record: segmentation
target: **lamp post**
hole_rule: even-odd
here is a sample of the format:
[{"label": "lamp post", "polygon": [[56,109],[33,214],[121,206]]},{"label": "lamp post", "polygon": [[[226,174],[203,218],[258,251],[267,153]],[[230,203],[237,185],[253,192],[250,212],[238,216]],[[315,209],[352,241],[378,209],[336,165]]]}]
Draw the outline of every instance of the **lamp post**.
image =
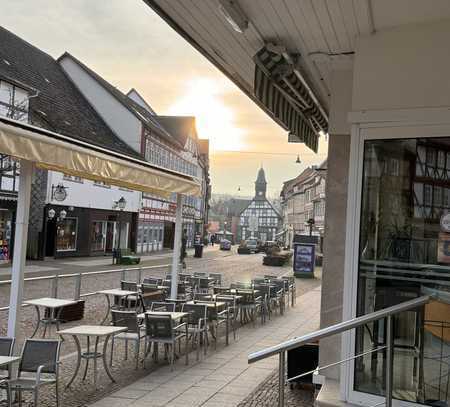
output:
[{"label": "lamp post", "polygon": [[117,250],[120,251],[121,241],[122,221],[122,215],[121,215],[126,206],[126,201],[124,197],[122,197],[117,201],[115,203],[115,208],[119,210],[119,217],[118,215],[119,223],[119,232],[118,239]]}]

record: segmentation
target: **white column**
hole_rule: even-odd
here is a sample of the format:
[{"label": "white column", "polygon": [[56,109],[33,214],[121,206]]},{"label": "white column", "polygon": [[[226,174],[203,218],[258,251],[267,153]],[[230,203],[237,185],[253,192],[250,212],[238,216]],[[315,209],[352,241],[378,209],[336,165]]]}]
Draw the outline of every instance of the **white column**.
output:
[{"label": "white column", "polygon": [[174,245],[173,256],[172,260],[171,285],[171,298],[175,299],[177,298],[178,278],[179,262],[181,251],[182,225],[182,195],[177,193],[176,212],[175,228]]},{"label": "white column", "polygon": [[10,304],[8,322],[8,336],[13,337],[18,336],[23,295],[24,275],[26,256],[31,192],[31,183],[35,164],[29,161],[21,160],[20,167],[19,188],[16,220],[15,225],[14,248],[12,268],[10,298]]}]

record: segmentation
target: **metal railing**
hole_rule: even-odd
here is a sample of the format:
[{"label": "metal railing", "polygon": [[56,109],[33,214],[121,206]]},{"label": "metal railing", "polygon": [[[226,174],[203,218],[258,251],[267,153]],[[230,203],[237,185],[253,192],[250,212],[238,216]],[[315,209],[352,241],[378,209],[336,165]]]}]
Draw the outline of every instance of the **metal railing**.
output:
[{"label": "metal railing", "polygon": [[[97,291],[82,294],[81,291],[82,281],[83,277],[87,277],[97,275],[104,275],[117,273],[121,273],[121,280],[126,280],[126,274],[129,272],[136,272],[135,278],[137,283],[142,282],[142,272],[145,270],[150,270],[167,268],[171,267],[171,264],[164,264],[162,265],[158,265],[137,267],[123,268],[104,270],[62,274],[54,274],[46,276],[25,278],[23,282],[51,281],[50,296],[54,298],[58,297],[58,285],[60,279],[75,278],[75,285],[73,299],[76,300],[87,297],[92,296],[97,294]],[[11,285],[11,280],[0,281],[0,286]],[[9,306],[0,307],[0,311],[9,311]],[[26,303],[21,306],[26,306]]]},{"label": "metal railing", "polygon": [[275,355],[279,355],[279,375],[278,382],[279,388],[278,407],[284,407],[284,389],[286,382],[285,361],[286,363],[286,352],[300,347],[309,343],[360,327],[372,322],[385,318],[387,319],[386,330],[386,346],[382,346],[340,361],[324,366],[289,379],[290,381],[324,369],[344,363],[365,355],[382,350],[386,350],[386,362],[385,381],[386,385],[385,394],[385,402],[376,404],[377,406],[384,404],[388,407],[392,407],[393,375],[393,354],[394,344],[393,317],[400,313],[421,307],[428,303],[433,298],[430,296],[422,296],[366,315],[342,322],[296,338],[286,341],[274,346],[252,353],[248,357],[248,363],[250,364]]}]

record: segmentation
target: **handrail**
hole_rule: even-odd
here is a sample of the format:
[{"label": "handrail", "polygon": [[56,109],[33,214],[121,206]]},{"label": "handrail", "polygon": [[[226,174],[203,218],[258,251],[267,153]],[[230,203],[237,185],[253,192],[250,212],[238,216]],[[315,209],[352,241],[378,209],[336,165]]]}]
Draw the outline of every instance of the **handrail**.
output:
[{"label": "handrail", "polygon": [[[286,381],[285,372],[286,352],[315,341],[353,329],[386,317],[386,364],[385,381],[386,385],[385,396],[385,402],[381,403],[388,407],[392,407],[393,377],[393,360],[394,338],[394,315],[426,305],[433,297],[426,295],[365,315],[345,321],[281,343],[253,353],[248,356],[248,363],[250,364],[275,355],[279,355],[278,380],[278,407],[284,407],[284,388]],[[345,361],[345,359],[327,366],[328,368],[355,358],[351,358]]]},{"label": "handrail", "polygon": [[412,300],[406,301],[396,305],[368,314],[342,322],[290,340],[286,341],[274,346],[252,353],[248,357],[248,363],[250,364],[255,362],[272,356],[304,345],[354,328],[358,327],[385,317],[390,316],[422,306],[426,304],[431,300],[432,296],[422,296]]}]

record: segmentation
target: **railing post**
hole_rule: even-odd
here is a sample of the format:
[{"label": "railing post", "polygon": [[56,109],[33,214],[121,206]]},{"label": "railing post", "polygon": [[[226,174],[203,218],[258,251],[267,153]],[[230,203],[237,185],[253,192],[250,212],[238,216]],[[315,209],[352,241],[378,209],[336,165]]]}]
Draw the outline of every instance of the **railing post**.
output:
[{"label": "railing post", "polygon": [[394,338],[393,323],[394,319],[392,315],[388,315],[386,321],[387,326],[386,335],[387,348],[386,351],[386,362],[385,395],[385,403],[386,407],[392,407],[393,378],[393,367],[394,345]]},{"label": "railing post", "polygon": [[121,272],[121,279],[122,281],[126,281],[126,271],[124,268]]},{"label": "railing post", "polygon": [[285,353],[286,352],[282,351],[279,354],[279,388],[278,407],[284,407],[284,395],[285,389],[284,391],[285,383]]},{"label": "railing post", "polygon": [[142,280],[142,268],[141,266],[138,270],[138,279],[137,283],[140,284]]},{"label": "railing post", "polygon": [[52,298],[57,298],[58,294],[58,275],[56,275],[53,277],[52,284]]},{"label": "railing post", "polygon": [[78,300],[77,301],[80,299],[81,291],[81,284],[82,276],[81,272],[77,275],[75,283],[75,289],[74,300]]}]

